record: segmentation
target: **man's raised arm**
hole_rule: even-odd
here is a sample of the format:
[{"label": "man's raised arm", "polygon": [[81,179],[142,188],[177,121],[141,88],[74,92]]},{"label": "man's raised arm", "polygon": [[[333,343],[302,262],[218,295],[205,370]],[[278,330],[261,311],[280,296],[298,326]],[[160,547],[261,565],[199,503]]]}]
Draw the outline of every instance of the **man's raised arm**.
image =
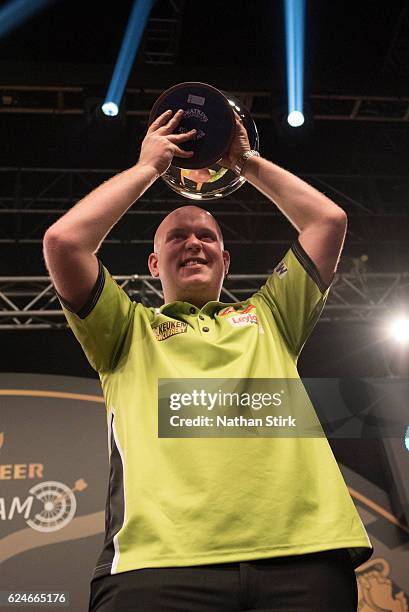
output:
[{"label": "man's raised arm", "polygon": [[[331,200],[301,179],[273,163],[258,156],[254,156],[245,160],[243,165],[239,163],[242,168],[242,176],[275,204],[299,232],[299,241],[304,250],[315,264],[325,285],[329,286],[334,276],[344,242],[347,224],[347,217],[345,212]],[[240,119],[236,116],[236,132],[230,148],[222,161],[222,165],[233,170],[239,161],[243,162],[243,154],[250,149],[247,133]]]},{"label": "man's raised arm", "polygon": [[170,165],[174,156],[189,158],[193,153],[182,150],[178,145],[194,137],[194,131],[177,135],[173,133],[184,113],[176,113],[173,117],[170,111],[159,116],[149,128],[141,148],[140,158],[136,165],[105,182],[80,201],[45,232],[43,243],[45,261],[56,289],[74,311],[79,310],[86,302],[95,284],[98,274],[98,262],[95,254],[106,236],[123,215]]},{"label": "man's raised arm", "polygon": [[243,174],[247,181],[272,200],[298,231],[300,244],[315,264],[325,285],[329,286],[333,279],[343,246],[347,224],[347,214],[331,200],[301,179],[269,161],[259,157],[250,157],[245,164]]}]

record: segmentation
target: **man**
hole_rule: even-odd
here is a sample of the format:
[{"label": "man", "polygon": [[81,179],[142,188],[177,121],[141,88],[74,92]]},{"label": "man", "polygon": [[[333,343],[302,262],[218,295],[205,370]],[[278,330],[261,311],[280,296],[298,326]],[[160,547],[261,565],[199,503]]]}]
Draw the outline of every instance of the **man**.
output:
[{"label": "man", "polygon": [[49,228],[44,239],[44,257],[68,320],[92,367],[99,373],[107,409],[110,461],[110,482],[107,502],[105,544],[92,578],[90,605],[91,612],[133,611],[158,612],[168,610],[209,612],[249,610],[332,611],[352,612],[358,603],[354,568],[371,556],[372,548],[326,439],[293,437],[165,438],[158,436],[158,379],[247,379],[298,378],[297,359],[322,310],[339,260],[346,229],[346,215],[337,205],[298,178],[261,157],[242,157],[250,149],[244,127],[236,120],[236,136],[222,164],[232,169],[242,166],[241,174],[276,205],[299,232],[298,238],[261,290],[243,302],[230,304],[218,302],[230,260],[218,224],[209,213],[192,205],[172,211],[158,227],[148,264],[152,275],[161,279],[165,304],[156,310],[131,301],[95,255],[107,233],[132,204],[168,168],[174,156],[186,158],[192,155],[178,146],[194,137],[194,132],[174,134],[183,112],[161,114],[148,130],[136,165],[98,187]]}]

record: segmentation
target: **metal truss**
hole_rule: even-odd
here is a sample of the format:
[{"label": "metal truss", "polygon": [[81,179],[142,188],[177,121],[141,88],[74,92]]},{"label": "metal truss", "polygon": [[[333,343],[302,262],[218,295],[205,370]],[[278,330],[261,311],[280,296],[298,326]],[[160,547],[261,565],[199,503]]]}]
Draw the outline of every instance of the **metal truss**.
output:
[{"label": "metal truss", "polygon": [[[364,269],[357,267],[355,272],[337,274],[333,283],[327,304],[320,320],[321,323],[348,322],[377,325],[384,323],[394,312],[398,313],[401,305],[409,300],[409,273],[366,273]],[[49,329],[60,329],[68,326],[49,277],[45,276],[0,276],[0,329],[6,330]],[[141,302],[147,306],[158,307],[164,302],[159,280],[146,275],[114,275],[115,280],[134,301]],[[266,274],[247,274],[242,275],[229,275],[225,281],[220,300],[226,302],[237,302],[248,298],[262,286],[267,278]]]},{"label": "metal truss", "polygon": [[[46,229],[84,196],[119,171],[112,169],[0,168],[0,244],[41,243]],[[409,219],[407,208],[407,194],[409,190],[409,176],[389,175],[351,175],[314,174],[300,176],[336,202],[348,212],[349,219],[348,244],[362,246],[392,243],[403,244],[408,243]],[[291,228],[283,217],[267,198],[250,185],[246,185],[218,204],[206,203],[206,207],[215,214],[221,225],[228,245],[239,244],[284,244],[291,240]],[[104,242],[108,244],[151,244],[153,232],[165,214],[177,206],[186,205],[186,200],[171,190],[160,179],[150,189],[112,230]]]},{"label": "metal truss", "polygon": [[143,60],[145,64],[153,65],[157,66],[172,65],[177,61],[182,28],[182,17],[185,0],[169,0],[165,3],[161,3],[162,12],[161,16],[157,15],[154,8],[151,16],[148,20],[143,39]]},{"label": "metal truss", "polygon": [[390,74],[396,77],[406,79],[409,75],[409,1],[405,0],[400,14],[395,27],[390,46],[387,53],[382,69],[382,76]]},{"label": "metal truss", "polygon": [[[314,121],[355,121],[397,123],[407,123],[409,119],[409,97],[361,95],[331,95],[318,92],[309,96],[308,100]],[[81,86],[45,86],[0,84],[0,113],[29,114],[80,115],[87,113],[87,100],[89,96],[89,89]],[[241,100],[255,120],[278,120],[280,112],[270,91],[231,91],[231,93]],[[136,116],[146,120],[155,101],[164,89],[150,88],[130,88],[125,90],[125,115]],[[177,48],[161,52],[150,51],[147,55],[150,63],[173,63]],[[176,38],[171,44],[176,45]]]}]

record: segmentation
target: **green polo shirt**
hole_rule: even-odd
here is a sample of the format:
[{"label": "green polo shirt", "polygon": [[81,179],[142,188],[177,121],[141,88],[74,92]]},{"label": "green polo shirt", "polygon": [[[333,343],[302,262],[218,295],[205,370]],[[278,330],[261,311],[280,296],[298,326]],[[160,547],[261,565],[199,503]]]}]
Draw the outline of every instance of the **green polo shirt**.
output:
[{"label": "green polo shirt", "polygon": [[143,568],[185,566],[251,560],[347,548],[355,568],[372,555],[372,547],[326,438],[272,437],[158,438],[158,379],[215,378],[298,378],[297,359],[324,306],[329,289],[324,287],[314,264],[297,240],[263,286],[248,299],[237,303],[209,302],[200,309],[186,302],[173,302],[156,309],[132,301],[113,279],[101,262],[98,279],[87,305],[75,315],[63,302],[64,312],[91,365],[99,374],[106,405],[110,463],[109,489],[106,506],[105,544],[94,572],[94,577]]}]

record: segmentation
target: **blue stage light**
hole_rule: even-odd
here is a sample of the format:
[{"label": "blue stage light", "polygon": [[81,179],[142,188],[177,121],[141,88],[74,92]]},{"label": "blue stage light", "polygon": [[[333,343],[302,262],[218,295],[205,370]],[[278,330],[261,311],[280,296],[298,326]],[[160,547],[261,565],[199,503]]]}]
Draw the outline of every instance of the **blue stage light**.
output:
[{"label": "blue stage light", "polygon": [[116,104],[117,108],[120,106],[121,101],[129,75],[144,31],[147,20],[153,4],[154,0],[135,0],[131,12],[121,47],[108,90],[104,104]]},{"label": "blue stage light", "polygon": [[[286,37],[287,82],[288,100],[288,122],[294,127],[298,127],[304,122],[303,111],[304,68],[304,32],[305,10],[305,0],[284,0],[285,27]],[[294,119],[295,123],[290,123],[290,118]]]},{"label": "blue stage light", "polygon": [[50,0],[11,0],[0,8],[0,37],[1,37],[7,34],[12,30],[25,22],[29,18],[50,4]]}]

